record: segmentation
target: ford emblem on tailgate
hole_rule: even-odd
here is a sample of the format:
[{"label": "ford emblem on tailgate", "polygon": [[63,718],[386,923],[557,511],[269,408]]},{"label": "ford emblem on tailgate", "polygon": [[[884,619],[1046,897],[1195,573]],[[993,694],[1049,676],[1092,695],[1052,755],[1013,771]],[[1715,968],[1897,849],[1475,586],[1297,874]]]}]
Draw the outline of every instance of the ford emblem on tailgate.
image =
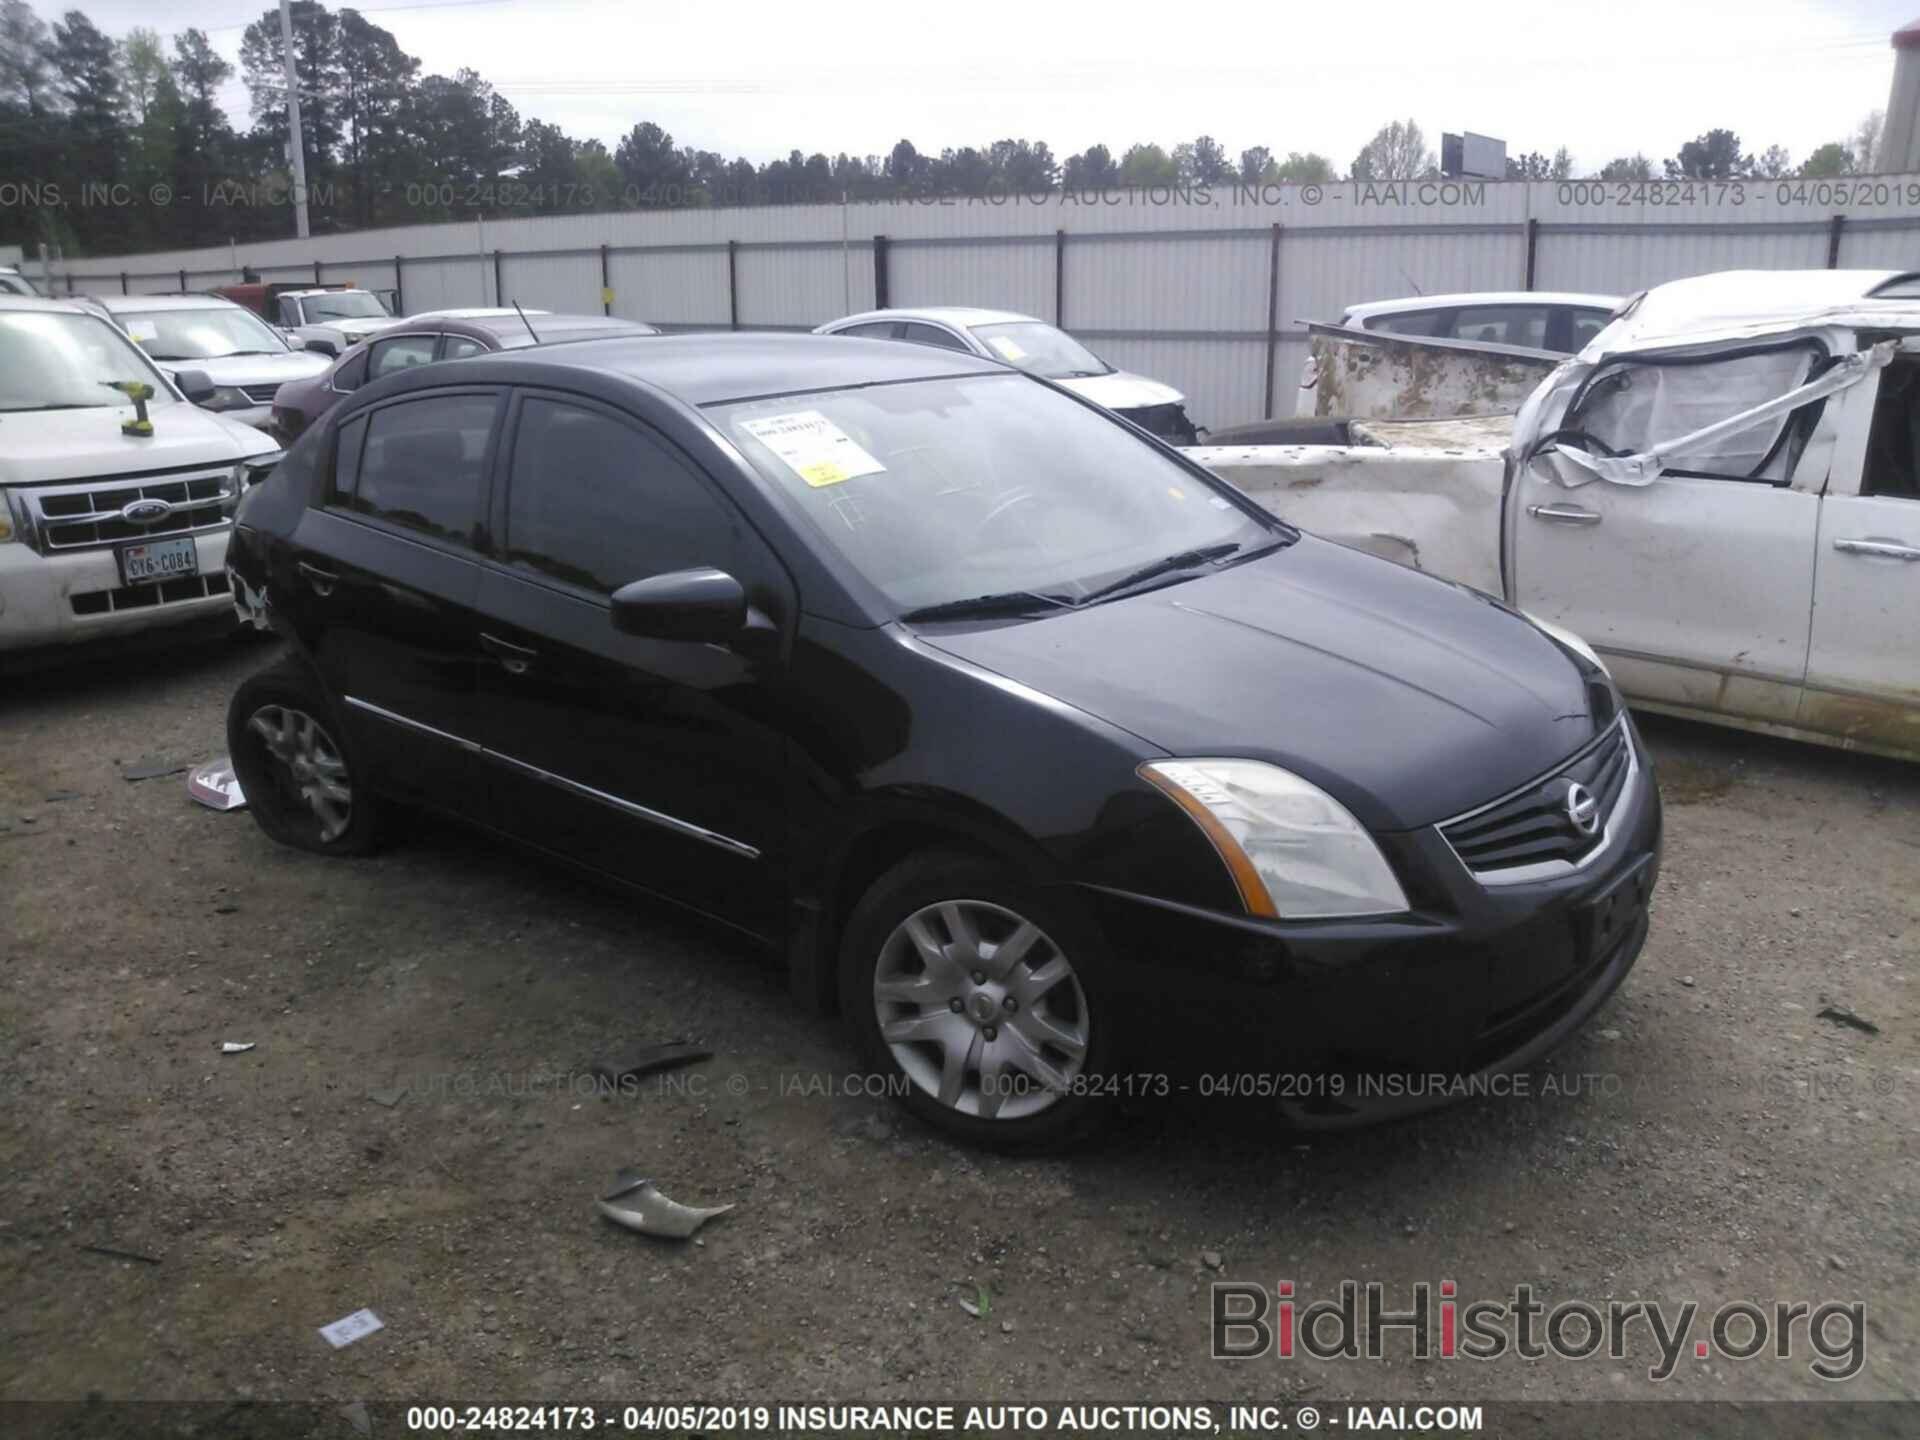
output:
[{"label": "ford emblem on tailgate", "polygon": [[172,514],[174,507],[170,502],[151,497],[134,500],[125,505],[120,513],[123,519],[131,523],[141,525],[152,525]]}]

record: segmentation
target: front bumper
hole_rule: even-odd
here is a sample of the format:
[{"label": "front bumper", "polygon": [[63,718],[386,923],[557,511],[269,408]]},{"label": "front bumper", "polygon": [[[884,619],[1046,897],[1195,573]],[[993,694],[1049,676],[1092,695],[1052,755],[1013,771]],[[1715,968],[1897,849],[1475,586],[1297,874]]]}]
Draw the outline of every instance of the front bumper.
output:
[{"label": "front bumper", "polygon": [[21,543],[0,544],[0,653],[85,643],[159,627],[215,618],[231,610],[225,564],[230,528],[195,535],[199,575],[130,588],[122,585],[114,549],[110,546],[44,555]]},{"label": "front bumper", "polygon": [[1477,1080],[1529,1066],[1587,1019],[1625,978],[1647,937],[1647,911],[1658,875],[1662,818],[1650,764],[1636,733],[1641,771],[1615,810],[1615,841],[1597,862],[1570,875],[1520,885],[1486,886],[1469,872],[1435,829],[1382,838],[1417,907],[1409,914],[1375,920],[1279,922],[1217,912],[1104,889],[1089,889],[1103,931],[1114,949],[1124,1026],[1139,1058],[1165,1057],[1213,1094],[1274,1099],[1300,1124],[1324,1127],[1361,1123],[1427,1109],[1475,1091]]}]

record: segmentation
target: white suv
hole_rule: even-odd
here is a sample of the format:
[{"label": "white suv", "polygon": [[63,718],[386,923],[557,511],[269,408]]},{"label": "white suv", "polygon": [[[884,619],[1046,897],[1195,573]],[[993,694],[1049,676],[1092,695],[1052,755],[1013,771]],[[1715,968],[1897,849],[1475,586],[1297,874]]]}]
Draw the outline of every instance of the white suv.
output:
[{"label": "white suv", "polygon": [[274,329],[249,310],[223,298],[200,295],[106,295],[89,300],[130,336],[170,379],[187,370],[203,371],[212,384],[211,394],[187,396],[197,404],[262,430],[271,428],[273,398],[280,385],[323,373],[332,363],[322,354],[291,348]]},{"label": "white suv", "polygon": [[[0,656],[232,613],[225,559],[233,511],[243,490],[271,469],[280,451],[262,432],[190,405],[148,357],[114,325],[81,304],[0,294]],[[118,386],[150,386],[153,396],[137,404]],[[183,385],[205,383],[204,374],[181,371]]]}]

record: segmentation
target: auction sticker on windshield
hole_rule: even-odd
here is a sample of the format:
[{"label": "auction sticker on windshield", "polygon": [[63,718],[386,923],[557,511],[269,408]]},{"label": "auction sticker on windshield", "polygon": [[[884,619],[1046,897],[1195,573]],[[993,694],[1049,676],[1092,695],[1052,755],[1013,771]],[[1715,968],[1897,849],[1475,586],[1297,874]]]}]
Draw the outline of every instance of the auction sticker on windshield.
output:
[{"label": "auction sticker on windshield", "polygon": [[886,467],[820,412],[810,410],[741,421],[741,428],[758,440],[810,486],[818,488],[885,471]]}]

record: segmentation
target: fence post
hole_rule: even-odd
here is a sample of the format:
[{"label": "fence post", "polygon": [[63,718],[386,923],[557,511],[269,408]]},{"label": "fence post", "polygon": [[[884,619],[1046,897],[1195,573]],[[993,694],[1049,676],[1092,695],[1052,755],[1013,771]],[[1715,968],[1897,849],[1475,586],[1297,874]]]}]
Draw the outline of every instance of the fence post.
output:
[{"label": "fence post", "polygon": [[123,295],[130,294],[128,279],[128,274],[123,269],[119,276]]},{"label": "fence post", "polygon": [[603,315],[611,315],[611,292],[608,243],[601,243],[599,251]]},{"label": "fence post", "polygon": [[187,272],[183,267],[178,273],[180,292],[187,293]]},{"label": "fence post", "polygon": [[1265,350],[1265,372],[1263,398],[1263,418],[1272,419],[1274,412],[1274,393],[1278,338],[1278,303],[1282,226],[1278,221],[1272,224],[1270,233],[1269,282],[1267,298]]},{"label": "fence post", "polygon": [[504,295],[502,251],[497,247],[493,253],[493,268],[495,299],[495,306],[500,307],[505,307],[507,303]]},{"label": "fence post", "polygon": [[322,262],[317,257],[313,262],[314,282],[315,286],[319,287],[323,285],[322,272]]},{"label": "fence post", "polygon": [[1064,280],[1066,237],[1067,233],[1064,228],[1056,229],[1054,252],[1055,288],[1055,328],[1064,328]]},{"label": "fence post", "polygon": [[395,296],[395,310],[401,317],[405,315],[403,284],[402,276],[403,262],[403,256],[397,255],[394,258]]},{"label": "fence post", "polygon": [[1842,237],[1846,216],[1842,213],[1836,213],[1831,216],[1829,227],[1826,268],[1831,269],[1839,269],[1839,259]]},{"label": "fence post", "polygon": [[737,282],[737,257],[738,241],[731,239],[727,242],[727,277],[729,297],[729,329],[739,330],[739,316]]},{"label": "fence post", "polygon": [[1530,216],[1525,222],[1524,234],[1525,238],[1525,262],[1524,289],[1529,292],[1535,289],[1536,268],[1538,241],[1538,220]]},{"label": "fence post", "polygon": [[874,296],[874,309],[890,308],[889,241],[885,234],[876,234],[873,238]]}]

